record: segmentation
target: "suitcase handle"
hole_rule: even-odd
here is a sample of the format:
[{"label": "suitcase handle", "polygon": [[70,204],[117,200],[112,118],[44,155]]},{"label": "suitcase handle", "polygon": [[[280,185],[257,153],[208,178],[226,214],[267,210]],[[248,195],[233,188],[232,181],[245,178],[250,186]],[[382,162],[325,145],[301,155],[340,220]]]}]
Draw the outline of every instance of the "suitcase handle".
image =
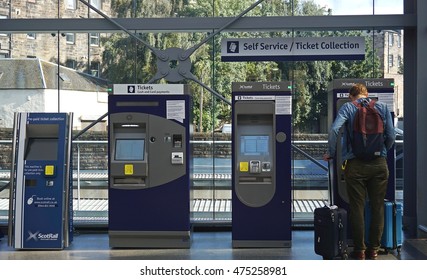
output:
[{"label": "suitcase handle", "polygon": [[334,205],[335,201],[334,200],[334,191],[333,187],[334,173],[334,166],[332,158],[327,161],[328,163],[328,198],[329,206],[330,206]]}]

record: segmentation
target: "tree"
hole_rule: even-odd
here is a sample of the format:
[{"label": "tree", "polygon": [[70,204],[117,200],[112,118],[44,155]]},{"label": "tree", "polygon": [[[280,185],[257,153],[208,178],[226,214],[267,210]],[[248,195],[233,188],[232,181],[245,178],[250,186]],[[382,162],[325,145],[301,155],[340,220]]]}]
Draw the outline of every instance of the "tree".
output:
[{"label": "tree", "polygon": [[[261,62],[221,62],[220,43],[223,38],[298,37],[346,36],[360,36],[367,35],[356,31],[340,32],[287,30],[271,32],[223,32],[199,48],[191,57],[193,74],[202,82],[231,101],[231,82],[279,80],[287,80],[293,82],[293,123],[295,131],[309,131],[318,124],[321,117],[327,115],[327,88],[330,80],[340,78],[372,78],[380,76],[379,61],[367,36],[366,51],[366,59],[362,61],[311,61],[277,62],[273,61]],[[144,1],[112,0],[112,7],[119,17],[229,17],[236,16],[253,4],[254,0],[225,1],[221,0],[197,0],[193,1],[183,0],[166,0]],[[113,83],[147,83],[156,73],[156,57],[148,48],[126,34],[114,34],[104,42],[105,51],[103,57],[106,66],[103,75]],[[210,131],[231,120],[231,108],[194,82],[182,81],[190,84],[193,97],[193,105],[194,125],[204,131]],[[281,0],[266,0],[249,12],[248,16],[322,15],[326,16],[331,13],[313,1],[297,1],[289,2]],[[209,35],[205,33],[142,33],[136,35],[152,46],[161,50],[173,47],[185,49],[192,47]]]}]

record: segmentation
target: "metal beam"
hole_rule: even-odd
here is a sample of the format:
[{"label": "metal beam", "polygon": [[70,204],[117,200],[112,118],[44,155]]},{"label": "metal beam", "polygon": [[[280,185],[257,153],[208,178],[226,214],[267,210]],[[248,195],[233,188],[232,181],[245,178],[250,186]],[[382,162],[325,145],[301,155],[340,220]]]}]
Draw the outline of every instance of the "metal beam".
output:
[{"label": "metal beam", "polygon": [[[415,28],[417,24],[416,15],[410,14],[402,15],[369,15],[347,16],[320,16],[244,17],[227,27],[223,32],[264,31],[309,30],[372,30],[373,26],[376,30],[383,29],[394,29]],[[26,33],[30,32],[39,33],[47,33],[60,31],[65,32],[123,32],[118,26],[107,20],[102,18],[65,18],[63,19],[0,19],[0,33]],[[235,18],[233,17],[221,17],[201,18],[198,17],[194,18],[118,18],[112,19],[128,30],[135,30],[142,33],[153,32],[212,32],[212,30],[220,29]]]}]

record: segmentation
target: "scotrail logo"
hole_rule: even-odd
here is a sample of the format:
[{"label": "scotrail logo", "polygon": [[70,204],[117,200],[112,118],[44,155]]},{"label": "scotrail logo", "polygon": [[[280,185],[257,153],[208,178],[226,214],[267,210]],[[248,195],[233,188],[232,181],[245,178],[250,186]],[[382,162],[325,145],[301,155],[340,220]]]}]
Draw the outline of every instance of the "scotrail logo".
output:
[{"label": "scotrail logo", "polygon": [[228,41],[227,44],[227,53],[239,53],[239,41]]},{"label": "scotrail logo", "polygon": [[42,233],[39,231],[33,233],[30,231],[28,231],[28,237],[26,241],[35,240],[33,241],[38,241],[42,240],[43,241],[48,240],[52,241],[54,240],[58,240],[59,234],[57,233]]}]

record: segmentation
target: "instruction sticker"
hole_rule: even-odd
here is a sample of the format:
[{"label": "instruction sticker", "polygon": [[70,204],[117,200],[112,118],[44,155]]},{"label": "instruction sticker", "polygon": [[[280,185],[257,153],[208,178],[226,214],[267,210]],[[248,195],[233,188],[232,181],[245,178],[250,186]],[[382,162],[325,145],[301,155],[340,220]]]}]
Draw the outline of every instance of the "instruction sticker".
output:
[{"label": "instruction sticker", "polygon": [[247,162],[240,162],[240,172],[248,172],[249,168],[249,163]]},{"label": "instruction sticker", "polygon": [[134,171],[133,168],[133,164],[125,164],[124,167],[124,171],[125,175],[133,175]]},{"label": "instruction sticker", "polygon": [[46,165],[45,168],[45,175],[48,176],[53,176],[55,172],[54,171],[54,166],[52,165]]},{"label": "instruction sticker", "polygon": [[386,104],[390,112],[394,112],[394,94],[390,93],[378,93],[378,101],[382,102]]},{"label": "instruction sticker", "polygon": [[182,123],[185,118],[185,100],[167,100],[166,103],[166,109],[167,119],[173,119],[178,121]]},{"label": "instruction sticker", "polygon": [[292,98],[289,94],[289,96],[276,96],[275,100],[275,109],[276,115],[291,115],[292,113]]}]

